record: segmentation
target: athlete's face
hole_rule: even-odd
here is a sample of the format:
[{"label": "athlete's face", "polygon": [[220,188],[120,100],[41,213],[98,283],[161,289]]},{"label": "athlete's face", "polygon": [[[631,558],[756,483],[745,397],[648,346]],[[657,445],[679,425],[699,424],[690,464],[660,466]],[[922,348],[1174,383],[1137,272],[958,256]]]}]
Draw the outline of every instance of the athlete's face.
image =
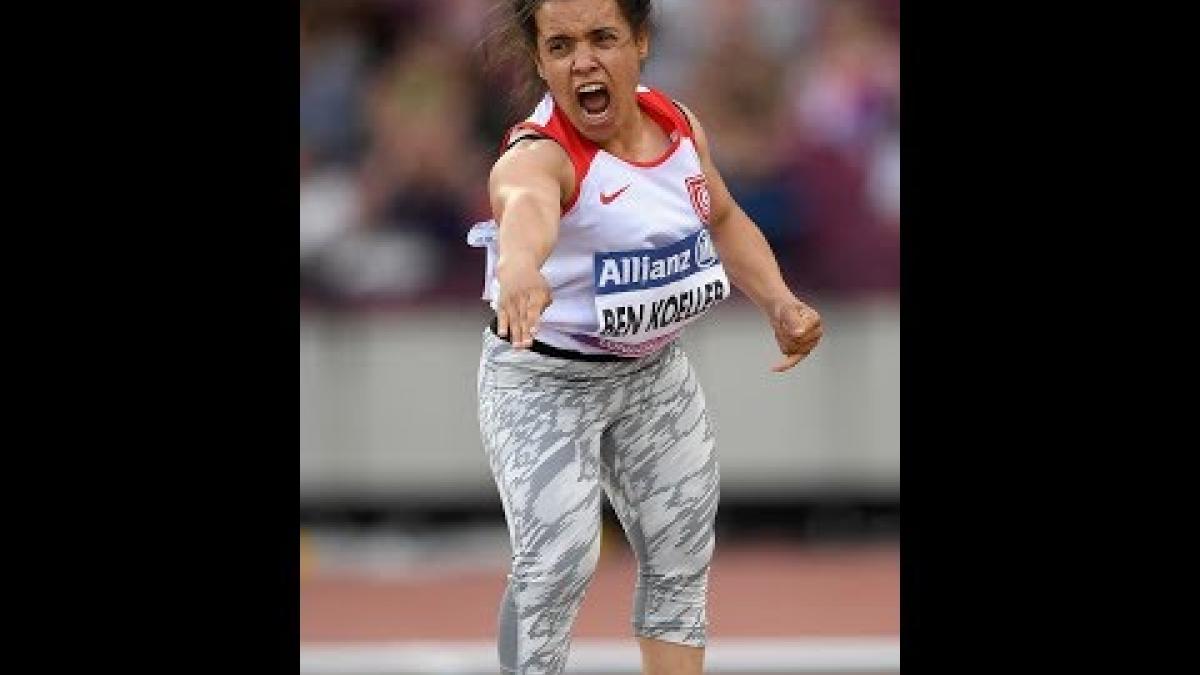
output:
[{"label": "athlete's face", "polygon": [[536,11],[537,39],[536,62],[539,75],[546,81],[553,97],[579,131],[594,142],[602,143],[612,138],[618,129],[637,113],[636,92],[641,62],[648,54],[649,41],[647,32],[634,33],[622,14],[616,0],[546,0]]}]

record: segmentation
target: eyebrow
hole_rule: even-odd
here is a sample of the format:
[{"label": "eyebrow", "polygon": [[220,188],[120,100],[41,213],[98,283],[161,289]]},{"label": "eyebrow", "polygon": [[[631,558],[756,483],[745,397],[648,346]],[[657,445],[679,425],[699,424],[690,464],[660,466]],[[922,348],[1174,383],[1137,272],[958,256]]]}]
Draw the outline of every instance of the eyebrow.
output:
[{"label": "eyebrow", "polygon": [[[610,32],[619,34],[618,28],[614,26],[601,26],[587,31],[586,34],[594,36],[598,34]],[[556,33],[546,37],[543,43],[548,43],[555,40],[571,40],[575,39],[573,36],[562,33]]]}]

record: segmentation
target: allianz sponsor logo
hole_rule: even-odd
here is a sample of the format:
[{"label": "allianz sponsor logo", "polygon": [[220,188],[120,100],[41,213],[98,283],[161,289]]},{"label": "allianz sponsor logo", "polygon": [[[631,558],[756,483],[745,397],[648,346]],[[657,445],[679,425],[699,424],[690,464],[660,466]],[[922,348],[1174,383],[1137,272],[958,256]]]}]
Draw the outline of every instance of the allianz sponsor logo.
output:
[{"label": "allianz sponsor logo", "polygon": [[602,260],[598,288],[603,289],[609,286],[622,286],[662,280],[688,273],[692,266],[691,259],[693,252],[690,248],[656,259],[650,255],[628,255],[607,257]]},{"label": "allianz sponsor logo", "polygon": [[663,285],[691,275],[720,262],[710,234],[706,229],[701,229],[693,234],[673,244],[661,248],[596,254],[596,290],[601,293],[609,293]]}]

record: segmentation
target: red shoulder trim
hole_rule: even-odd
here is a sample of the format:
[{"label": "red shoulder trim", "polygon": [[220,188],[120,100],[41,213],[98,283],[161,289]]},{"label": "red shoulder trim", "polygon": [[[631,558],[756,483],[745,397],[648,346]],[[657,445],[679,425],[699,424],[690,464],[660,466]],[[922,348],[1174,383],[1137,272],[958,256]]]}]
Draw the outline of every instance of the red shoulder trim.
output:
[{"label": "red shoulder trim", "polygon": [[562,214],[569,212],[577,202],[582,183],[598,150],[596,146],[581,135],[574,127],[555,103],[549,122],[544,126],[528,120],[514,126],[505,135],[501,148],[507,147],[509,139],[517,132],[524,129],[533,130],[555,141],[566,151],[574,169],[575,181],[574,191],[562,208]]},{"label": "red shoulder trim", "polygon": [[639,92],[638,96],[643,108],[669,133],[676,131],[683,137],[694,139],[691,123],[676,102],[659,90],[649,89],[645,92]]}]

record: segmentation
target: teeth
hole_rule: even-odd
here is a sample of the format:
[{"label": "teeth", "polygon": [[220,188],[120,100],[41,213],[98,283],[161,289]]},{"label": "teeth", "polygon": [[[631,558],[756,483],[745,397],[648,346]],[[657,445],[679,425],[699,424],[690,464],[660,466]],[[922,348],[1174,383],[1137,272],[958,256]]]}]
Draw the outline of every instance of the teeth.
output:
[{"label": "teeth", "polygon": [[579,88],[579,93],[586,93],[597,92],[603,90],[604,86],[600,84],[588,84]]}]

